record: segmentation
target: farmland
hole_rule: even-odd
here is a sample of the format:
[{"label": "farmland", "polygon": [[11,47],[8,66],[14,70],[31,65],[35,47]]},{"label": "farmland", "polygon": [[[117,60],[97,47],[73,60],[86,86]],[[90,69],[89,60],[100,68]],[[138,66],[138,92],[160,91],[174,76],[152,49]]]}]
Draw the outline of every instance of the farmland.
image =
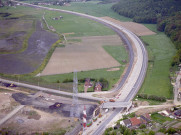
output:
[{"label": "farmland", "polygon": [[32,8],[27,7],[27,8],[20,7],[16,8],[10,7],[7,9],[0,9],[0,10],[8,12],[11,15],[7,17],[1,17],[2,21],[0,23],[1,29],[4,31],[1,31],[0,39],[1,47],[0,61],[1,65],[0,70],[1,73],[10,74],[24,74],[33,72],[33,71],[39,67],[49,50],[52,44],[56,42],[59,38],[56,34],[43,30],[41,21],[39,20],[38,20],[41,14],[43,13],[42,10],[35,10],[31,15],[27,12],[32,10]]},{"label": "farmland", "polygon": [[[105,68],[107,68],[120,66],[120,64],[114,59],[109,55],[108,56],[107,52],[101,47],[105,45],[110,45],[112,46],[117,45],[117,46],[122,44],[121,38],[116,35],[114,36],[99,36],[81,37],[77,37],[81,39],[81,42],[67,42],[67,43],[64,48],[62,47],[56,49],[47,65],[41,74],[41,75],[45,75],[60,74],[74,72],[74,70],[79,71],[77,72]],[[74,38],[69,39],[68,37],[68,40],[72,41]]]},{"label": "farmland", "polygon": [[[89,19],[78,16],[73,15],[69,14],[61,13],[54,11],[46,11],[45,14],[45,18],[49,26],[53,26],[53,27],[56,31],[57,32],[62,34],[65,33],[74,33],[67,36],[72,36],[76,37],[81,36],[97,36],[110,35],[114,35],[115,33],[115,32],[103,25],[99,23]],[[57,20],[53,20],[54,17],[58,17],[61,16],[64,18]]]},{"label": "farmland", "polygon": [[[121,40],[118,36],[114,35],[112,36],[104,36],[78,37],[68,38],[68,42],[65,46],[65,48],[57,48],[53,55],[52,56],[48,64],[44,70],[41,75],[52,74],[56,74],[58,75],[51,75],[39,77],[42,79],[48,82],[59,82],[61,83],[66,80],[72,80],[73,76],[73,72],[75,69],[80,72],[78,72],[78,78],[79,80],[87,78],[98,79],[102,78],[106,78],[109,82],[109,86],[106,90],[111,89],[114,84],[119,80],[122,73],[125,67],[127,62],[122,62],[124,61],[128,61],[128,56],[127,52],[122,44]],[[108,70],[106,69],[110,67],[119,67],[118,70]],[[82,84],[80,84],[79,88],[81,92],[83,88]],[[64,72],[70,72],[67,74],[62,74]],[[71,85],[68,82],[67,85]],[[62,62],[62,61],[66,61],[67,62]],[[98,70],[93,70],[93,69],[97,69]],[[91,71],[86,71],[86,70],[90,70]],[[70,63],[68,62],[71,61]]]},{"label": "farmland", "polygon": [[48,7],[62,9],[67,10],[74,11],[87,14],[92,15],[97,17],[101,17],[108,16],[113,18],[116,19],[123,21],[132,21],[132,19],[122,16],[121,16],[113,11],[111,8],[114,3],[100,4],[101,1],[89,1],[85,2],[71,2],[70,5],[66,6],[54,6],[52,5]]},{"label": "farmland", "polygon": [[145,80],[141,89],[139,92],[139,93],[143,93],[153,95],[164,96],[168,98],[171,98],[172,96],[172,88],[169,77],[169,71],[171,62],[171,58],[174,56],[175,50],[174,46],[170,40],[164,33],[158,32],[156,30],[156,25],[144,25],[156,32],[158,33],[156,35],[146,36],[142,36],[141,39],[145,42],[147,46],[146,47],[148,51],[149,57],[149,62],[147,74]]}]

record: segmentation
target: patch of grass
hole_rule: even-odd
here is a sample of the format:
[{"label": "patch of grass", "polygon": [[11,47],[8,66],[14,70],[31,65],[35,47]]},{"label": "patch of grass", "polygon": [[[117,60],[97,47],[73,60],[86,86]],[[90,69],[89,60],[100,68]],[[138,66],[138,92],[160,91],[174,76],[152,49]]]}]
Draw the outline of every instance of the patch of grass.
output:
[{"label": "patch of grass", "polygon": [[66,41],[71,42],[81,42],[83,40],[79,39],[69,39]]},{"label": "patch of grass", "polygon": [[167,121],[172,121],[174,120],[168,117],[163,116],[157,113],[153,113],[152,115],[151,113],[151,119],[156,122],[162,124]]},{"label": "patch of grass", "polygon": [[[170,64],[171,60],[175,53],[175,49],[174,46],[168,37],[163,33],[159,32],[159,33],[149,36],[142,36],[141,39],[148,44],[150,45],[146,46],[147,50],[148,50],[149,60],[148,68],[146,77],[142,87],[139,92],[139,93],[143,93],[152,95],[163,96],[167,98],[172,98],[173,94],[172,95],[173,92],[169,77],[169,72]],[[149,25],[153,28],[152,29],[157,26],[155,25]]]},{"label": "patch of grass", "polygon": [[[109,89],[111,89],[114,84],[118,82],[117,81],[121,78],[120,77],[123,72],[124,68],[122,67],[120,67],[120,70],[116,71],[107,71],[107,69],[100,69],[96,70],[86,71],[79,72],[77,73],[78,79],[91,78],[97,79],[97,80],[101,78],[106,78],[108,80],[109,84],[108,90]],[[68,74],[52,75],[45,76],[39,77],[43,80],[47,82],[56,82],[58,79],[61,83],[62,82],[66,79],[72,79],[73,77],[73,73],[68,73]],[[81,89],[83,89],[82,87]]]},{"label": "patch of grass", "polygon": [[0,8],[0,12],[8,12],[13,14],[9,16],[6,18],[19,17],[26,19],[31,17],[35,19],[35,18],[38,19],[42,17],[44,10],[40,9],[31,8],[31,7],[20,6],[16,6],[16,8],[12,7],[6,7],[8,6]]},{"label": "patch of grass", "polygon": [[92,15],[97,17],[101,17],[108,16],[113,18],[116,19],[123,21],[132,21],[132,19],[122,16],[113,11],[111,8],[114,3],[102,4],[97,4],[101,1],[89,1],[87,2],[73,2],[69,3],[72,5],[68,6],[49,6],[53,8],[68,10],[73,11],[74,11],[87,14]]},{"label": "patch of grass", "polygon": [[128,60],[128,53],[124,46],[103,46],[103,47],[113,58],[117,60],[120,64],[126,64],[122,62],[124,61],[123,60],[129,61]]},{"label": "patch of grass", "polygon": [[[115,33],[114,31],[107,27],[95,21],[85,18],[82,17],[69,14],[57,12],[55,11],[46,11],[45,16],[45,18],[49,26],[53,26],[53,28],[57,31],[55,32],[62,33],[76,33],[68,36],[97,36],[110,35],[114,35]],[[53,20],[52,18],[56,17],[60,17],[58,16],[62,16],[63,18],[59,20]]]},{"label": "patch of grass", "polygon": [[159,105],[164,102],[156,101],[147,99],[135,98],[138,99],[140,101],[146,101],[150,104],[148,105]]}]

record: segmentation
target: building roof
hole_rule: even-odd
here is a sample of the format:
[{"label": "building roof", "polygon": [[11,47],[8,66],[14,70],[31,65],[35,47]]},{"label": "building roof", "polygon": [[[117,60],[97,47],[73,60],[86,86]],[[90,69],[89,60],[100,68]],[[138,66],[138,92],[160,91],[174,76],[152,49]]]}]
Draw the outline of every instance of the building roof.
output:
[{"label": "building roof", "polygon": [[181,116],[181,109],[177,110],[173,113],[177,116]]},{"label": "building roof", "polygon": [[101,82],[97,82],[96,85],[97,87],[98,85],[102,86],[102,83]]},{"label": "building roof", "polygon": [[135,117],[134,117],[130,119],[132,126],[137,126],[141,124],[141,120]]},{"label": "building roof", "polygon": [[123,121],[126,126],[127,126],[131,125],[131,121],[128,119],[124,120]]}]

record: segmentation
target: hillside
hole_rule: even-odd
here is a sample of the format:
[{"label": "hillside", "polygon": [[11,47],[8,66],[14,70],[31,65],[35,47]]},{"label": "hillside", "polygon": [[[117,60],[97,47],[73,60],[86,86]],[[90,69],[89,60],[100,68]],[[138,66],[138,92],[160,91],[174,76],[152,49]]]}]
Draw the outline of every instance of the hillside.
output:
[{"label": "hillside", "polygon": [[133,19],[133,21],[141,23],[157,23],[157,28],[159,31],[163,31],[172,41],[175,45],[176,49],[178,49],[178,51],[174,57],[173,58],[172,62],[172,66],[177,65],[181,62],[181,14],[181,1],[179,0],[125,0],[119,0],[121,1],[111,7],[113,8],[112,9],[119,14]]}]

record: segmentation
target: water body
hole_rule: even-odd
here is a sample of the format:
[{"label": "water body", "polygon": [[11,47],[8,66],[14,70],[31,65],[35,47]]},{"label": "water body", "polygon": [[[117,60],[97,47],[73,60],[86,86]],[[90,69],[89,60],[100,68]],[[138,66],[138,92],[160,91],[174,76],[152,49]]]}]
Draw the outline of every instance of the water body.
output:
[{"label": "water body", "polygon": [[59,38],[58,35],[47,31],[43,30],[41,26],[42,25],[40,21],[37,21],[36,27],[36,31],[33,33],[29,39],[28,43],[28,47],[24,52],[16,54],[0,54],[0,73],[11,74],[23,74],[30,73],[37,69],[41,64],[48,52],[51,47],[52,44],[56,42]]}]

